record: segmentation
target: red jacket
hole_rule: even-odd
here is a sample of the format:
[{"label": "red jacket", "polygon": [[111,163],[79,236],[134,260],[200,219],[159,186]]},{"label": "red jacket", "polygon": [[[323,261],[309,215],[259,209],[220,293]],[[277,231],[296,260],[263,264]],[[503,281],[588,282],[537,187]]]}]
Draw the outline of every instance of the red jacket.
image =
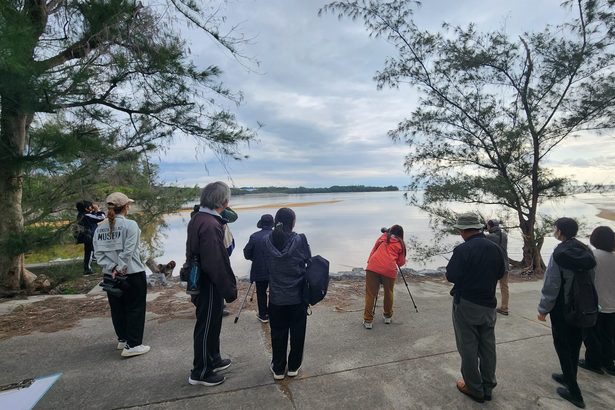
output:
[{"label": "red jacket", "polygon": [[406,260],[405,256],[404,247],[399,238],[393,235],[390,236],[390,242],[387,244],[387,234],[383,233],[376,242],[369,256],[366,270],[369,270],[384,276],[392,278],[396,278],[397,274],[397,266],[401,266],[405,264]]}]

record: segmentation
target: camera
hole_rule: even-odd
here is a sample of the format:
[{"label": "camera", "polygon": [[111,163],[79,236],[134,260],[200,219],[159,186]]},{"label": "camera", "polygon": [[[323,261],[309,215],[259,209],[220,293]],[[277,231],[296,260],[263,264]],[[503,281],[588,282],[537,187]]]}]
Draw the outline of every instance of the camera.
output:
[{"label": "camera", "polygon": [[111,274],[105,273],[103,276],[103,280],[100,285],[104,291],[111,295],[115,297],[121,297],[125,291],[127,291],[130,287],[127,281],[127,277],[118,275],[114,279]]}]

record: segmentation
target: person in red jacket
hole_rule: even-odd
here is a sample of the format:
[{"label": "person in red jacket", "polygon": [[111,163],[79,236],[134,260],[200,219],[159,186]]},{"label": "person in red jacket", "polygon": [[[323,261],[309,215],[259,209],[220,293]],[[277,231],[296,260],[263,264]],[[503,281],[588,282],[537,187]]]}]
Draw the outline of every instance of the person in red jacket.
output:
[{"label": "person in red jacket", "polygon": [[371,329],[372,325],[375,300],[379,292],[380,284],[382,284],[384,289],[384,308],[383,315],[385,324],[390,324],[393,316],[393,292],[398,270],[398,266],[403,266],[406,261],[406,248],[403,236],[403,228],[399,225],[393,225],[380,236],[376,242],[369,256],[366,271],[366,284],[365,307],[363,318],[363,324],[366,329]]}]

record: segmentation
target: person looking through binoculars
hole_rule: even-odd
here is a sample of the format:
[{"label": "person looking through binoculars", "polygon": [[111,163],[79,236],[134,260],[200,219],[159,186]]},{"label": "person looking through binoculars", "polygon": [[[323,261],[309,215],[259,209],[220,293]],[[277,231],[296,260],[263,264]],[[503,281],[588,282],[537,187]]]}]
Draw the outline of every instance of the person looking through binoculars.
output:
[{"label": "person looking through binoculars", "polygon": [[406,248],[403,236],[404,235],[403,228],[399,225],[394,225],[388,229],[382,228],[382,234],[377,240],[372,250],[368,259],[366,271],[366,283],[365,306],[363,318],[363,324],[366,329],[372,329],[376,301],[381,283],[384,289],[384,305],[383,316],[385,324],[390,324],[393,316],[393,290],[399,267],[404,265],[406,261]]},{"label": "person looking through binoculars", "polygon": [[94,252],[98,265],[102,267],[103,275],[103,289],[107,292],[111,313],[113,325],[118,338],[117,350],[122,350],[121,356],[126,357],[144,354],[151,350],[149,346],[142,344],[145,320],[147,284],[144,265],[140,259],[139,245],[141,232],[136,222],[126,218],[130,205],[134,201],[121,192],[116,192],[109,195],[105,201],[108,208],[107,219],[100,223],[94,233],[93,242]]}]

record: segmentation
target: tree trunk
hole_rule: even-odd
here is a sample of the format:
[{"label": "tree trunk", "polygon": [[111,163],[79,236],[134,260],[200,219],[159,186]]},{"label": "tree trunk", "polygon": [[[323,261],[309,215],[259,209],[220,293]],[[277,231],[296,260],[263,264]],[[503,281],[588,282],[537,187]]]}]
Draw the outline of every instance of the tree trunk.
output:
[{"label": "tree trunk", "polygon": [[542,246],[543,238],[537,239],[535,238],[534,229],[535,228],[525,221],[521,226],[523,241],[523,251],[522,268],[528,270],[532,270],[535,275],[542,275],[546,267],[543,261],[540,251]]},{"label": "tree trunk", "polygon": [[22,211],[22,193],[24,176],[23,159],[27,130],[31,117],[25,113],[19,112],[11,103],[11,99],[1,95],[0,130],[0,145],[2,149],[0,153],[0,208],[2,212],[0,219],[0,286],[12,291],[21,288],[24,265],[22,246],[24,227],[24,221]]}]

